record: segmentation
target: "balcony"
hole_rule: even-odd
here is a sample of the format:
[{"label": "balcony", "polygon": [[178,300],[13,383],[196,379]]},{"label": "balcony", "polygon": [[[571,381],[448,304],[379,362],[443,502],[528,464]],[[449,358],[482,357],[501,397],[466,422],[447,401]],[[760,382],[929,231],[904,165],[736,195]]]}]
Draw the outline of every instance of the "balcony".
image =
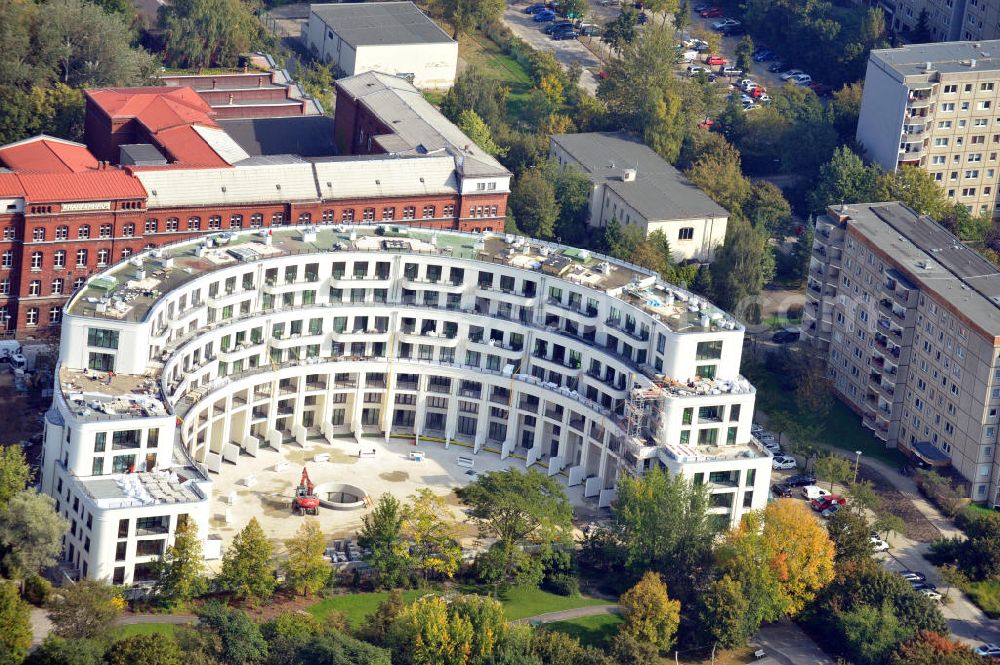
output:
[{"label": "balcony", "polygon": [[619,319],[609,318],[604,322],[607,326],[624,333],[633,339],[640,341],[647,341],[649,338],[649,331],[637,329],[635,324],[630,325],[627,323],[623,324]]}]

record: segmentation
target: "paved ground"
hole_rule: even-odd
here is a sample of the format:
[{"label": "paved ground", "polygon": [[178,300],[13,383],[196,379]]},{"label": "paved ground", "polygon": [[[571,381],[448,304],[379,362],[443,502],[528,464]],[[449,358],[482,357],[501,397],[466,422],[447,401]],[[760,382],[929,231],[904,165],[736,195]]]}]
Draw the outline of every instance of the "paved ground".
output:
[{"label": "paved ground", "polygon": [[834,665],[833,659],[827,655],[795,624],[787,619],[777,623],[764,626],[750,643],[753,648],[763,648],[767,657],[753,662],[770,665]]},{"label": "paved ground", "polygon": [[[967,644],[976,645],[985,642],[1000,642],[1000,620],[990,619],[958,589],[950,586],[942,579],[937,569],[923,557],[930,545],[911,540],[899,534],[892,534],[888,540],[891,546],[888,555],[882,558],[885,568],[895,571],[906,569],[922,572],[938,587],[938,591],[948,597],[948,602],[942,603],[941,609],[954,636]],[[907,499],[936,527],[943,537],[961,537],[962,533],[955,527],[953,522],[942,514],[920,494],[912,478],[903,475],[880,460],[862,457],[860,466],[871,468],[880,474]],[[766,425],[766,415],[758,410],[755,418]]]},{"label": "paved ground", "polygon": [[530,3],[523,0],[508,6],[503,15],[504,21],[514,34],[538,50],[552,52],[555,58],[566,67],[576,63],[584,68],[579,84],[592,95],[596,94],[598,80],[595,75],[601,67],[600,60],[578,40],[554,40],[542,31],[545,24],[534,22],[532,16],[524,13],[523,9]]},{"label": "paved ground", "polygon": [[569,620],[589,616],[604,614],[618,614],[622,612],[617,604],[588,606],[566,610],[547,613],[513,621],[514,624],[524,624],[528,623],[533,624],[543,624]]}]

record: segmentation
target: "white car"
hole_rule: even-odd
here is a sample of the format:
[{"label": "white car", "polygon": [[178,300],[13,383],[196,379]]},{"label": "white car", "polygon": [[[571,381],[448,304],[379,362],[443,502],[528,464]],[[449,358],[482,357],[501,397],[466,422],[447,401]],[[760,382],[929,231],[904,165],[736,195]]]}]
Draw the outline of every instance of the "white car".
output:
[{"label": "white car", "polygon": [[747,78],[748,79],[743,79],[738,82],[740,89],[744,92],[748,92],[758,85],[756,82],[751,79]]},{"label": "white car", "polygon": [[706,73],[710,70],[704,67],[696,65],[691,66],[687,67],[687,74],[692,77],[704,72]]},{"label": "white car", "polygon": [[769,94],[765,93],[764,93],[756,100],[760,103],[765,104],[770,104],[772,100],[772,99]]},{"label": "white car", "polygon": [[740,21],[730,18],[726,18],[712,24],[713,30],[720,31],[728,27],[740,25]]},{"label": "white car", "polygon": [[1000,656],[1000,645],[993,643],[987,643],[977,647],[974,651],[975,654],[981,656]]},{"label": "white car", "polygon": [[[939,601],[942,599],[942,595],[936,591],[930,589],[921,589],[917,592],[932,600]],[[1000,651],[998,651],[997,655],[1000,655]]]},{"label": "white car", "polygon": [[828,496],[832,493],[815,485],[808,485],[803,487],[801,491],[804,498],[811,500]]},{"label": "white car", "polygon": [[787,81],[794,76],[805,74],[802,70],[796,69],[792,69],[785,72],[780,75],[781,80]]},{"label": "white car", "polygon": [[884,540],[880,538],[876,537],[872,537],[870,540],[872,548],[875,552],[883,552],[889,550],[889,544]]},{"label": "white car", "polygon": [[777,470],[786,470],[795,469],[797,466],[797,462],[793,457],[787,456],[775,456],[772,461],[772,469]]},{"label": "white car", "polygon": [[788,81],[800,86],[806,86],[812,83],[811,76],[807,74],[799,74],[789,78]]}]

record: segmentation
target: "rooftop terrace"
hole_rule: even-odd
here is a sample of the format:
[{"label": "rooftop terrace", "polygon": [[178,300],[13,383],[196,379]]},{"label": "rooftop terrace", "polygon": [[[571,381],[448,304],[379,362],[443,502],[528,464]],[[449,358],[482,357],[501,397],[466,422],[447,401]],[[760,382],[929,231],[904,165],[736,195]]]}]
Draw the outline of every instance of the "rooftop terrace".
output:
[{"label": "rooftop terrace", "polygon": [[152,505],[197,502],[205,498],[194,485],[193,480],[205,480],[197,470],[186,466],[169,471],[143,472],[80,479],[79,483],[86,493],[102,508],[114,508],[137,507]]},{"label": "rooftop terrace", "polygon": [[[217,269],[278,256],[337,251],[437,255],[463,258],[533,270],[610,294],[657,317],[676,332],[698,332],[741,329],[740,323],[716,307],[684,290],[659,280],[657,276],[639,267],[583,250],[519,237],[419,230],[403,226],[385,226],[385,236],[376,235],[377,226],[300,227],[216,234],[207,242],[200,238],[144,252],[93,277],[67,304],[66,314],[140,322],[163,295],[196,278]],[[266,233],[272,233],[267,245]]]}]

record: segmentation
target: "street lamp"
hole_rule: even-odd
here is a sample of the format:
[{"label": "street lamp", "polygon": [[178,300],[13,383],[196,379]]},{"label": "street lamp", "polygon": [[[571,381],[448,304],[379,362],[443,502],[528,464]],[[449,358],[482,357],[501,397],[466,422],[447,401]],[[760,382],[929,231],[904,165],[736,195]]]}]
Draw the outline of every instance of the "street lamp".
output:
[{"label": "street lamp", "polygon": [[852,484],[856,484],[857,482],[858,469],[859,469],[860,456],[862,455],[862,451],[858,450],[854,452],[856,452],[856,460],[854,472],[854,479]]}]

